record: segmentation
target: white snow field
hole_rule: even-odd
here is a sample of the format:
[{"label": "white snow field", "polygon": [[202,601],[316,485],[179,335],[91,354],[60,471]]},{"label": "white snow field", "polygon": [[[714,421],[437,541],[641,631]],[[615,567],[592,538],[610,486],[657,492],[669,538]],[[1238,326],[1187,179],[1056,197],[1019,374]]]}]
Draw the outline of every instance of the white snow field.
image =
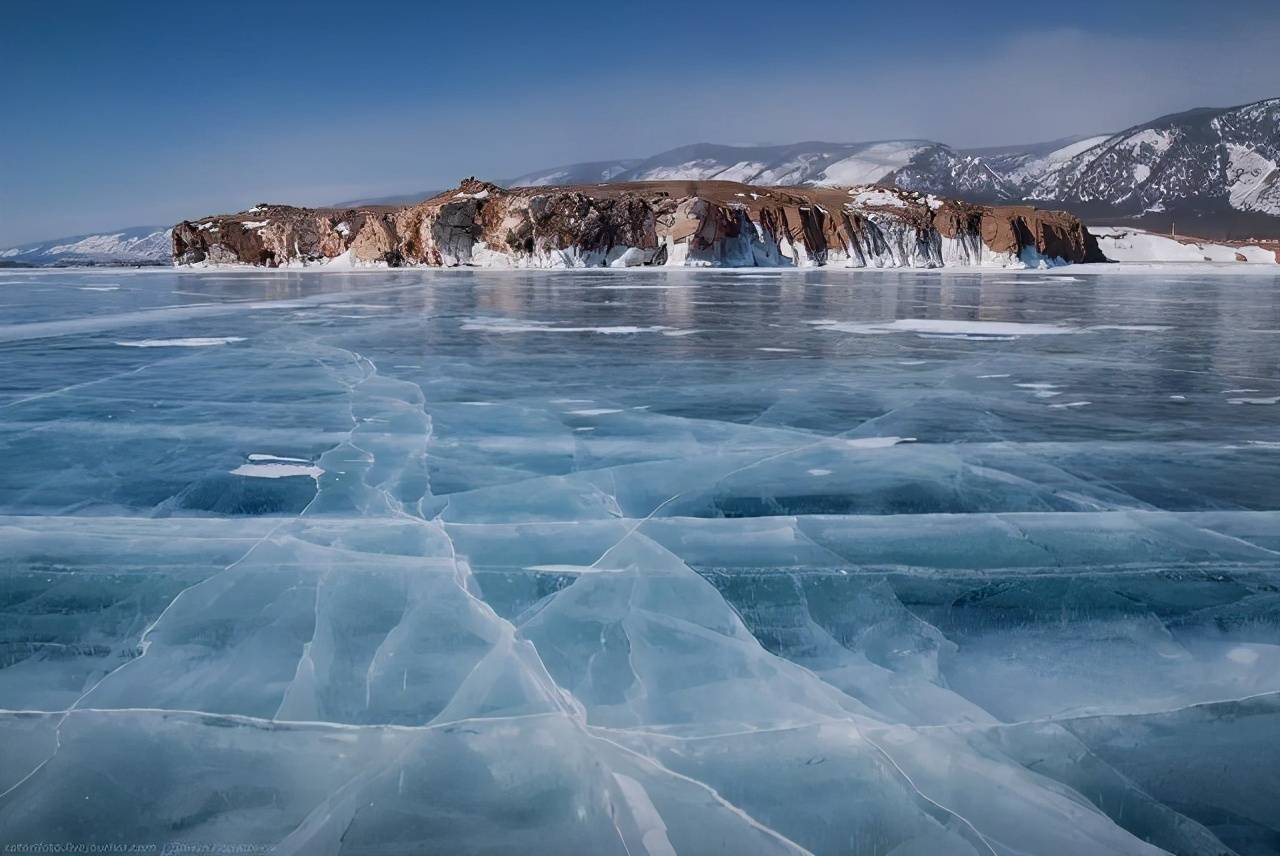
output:
[{"label": "white snow field", "polygon": [[320,854],[881,854],[885,855],[1280,854],[1280,278],[1251,265],[1128,269],[1118,265],[1012,275],[1003,271],[637,271],[23,272],[0,276],[0,838],[7,846],[153,844],[161,851]]},{"label": "white snow field", "polygon": [[1170,236],[1127,227],[1106,227],[1092,226],[1088,229],[1097,237],[1100,249],[1109,260],[1116,262],[1222,262],[1276,265],[1280,262],[1275,250],[1254,244],[1239,246],[1187,239],[1178,240]]}]

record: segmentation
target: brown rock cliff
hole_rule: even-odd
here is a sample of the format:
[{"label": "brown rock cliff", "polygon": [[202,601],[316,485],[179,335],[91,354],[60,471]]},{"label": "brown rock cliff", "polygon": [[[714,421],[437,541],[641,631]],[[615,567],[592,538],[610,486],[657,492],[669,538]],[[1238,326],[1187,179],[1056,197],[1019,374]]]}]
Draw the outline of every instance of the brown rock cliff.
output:
[{"label": "brown rock cliff", "polygon": [[658,264],[727,266],[818,265],[906,267],[957,265],[1017,266],[1053,261],[1104,261],[1092,237],[1075,216],[1023,206],[981,206],[885,187],[828,188],[758,187],[738,183],[684,181],[507,189],[469,178],[457,188],[412,206],[393,208],[312,209],[264,204],[242,213],[181,222],[173,230],[173,255],[177,264],[228,263],[273,266],[347,258],[351,262],[399,265],[547,267]]}]

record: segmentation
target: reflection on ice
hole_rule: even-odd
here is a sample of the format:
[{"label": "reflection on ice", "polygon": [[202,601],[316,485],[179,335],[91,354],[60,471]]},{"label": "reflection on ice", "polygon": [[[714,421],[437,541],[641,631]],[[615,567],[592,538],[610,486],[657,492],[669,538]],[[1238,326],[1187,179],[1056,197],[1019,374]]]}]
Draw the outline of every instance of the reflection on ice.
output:
[{"label": "reflection on ice", "polygon": [[600,275],[399,271],[248,276],[123,272],[116,292],[85,274],[55,270],[8,284],[0,415],[0,838],[7,842],[242,844],[295,854],[401,852],[1008,854],[1280,854],[1280,432],[1262,416],[1280,398],[1276,339],[1250,333],[1280,326],[1280,287],[1263,277],[1172,280],[1157,275],[985,278],[978,274],[794,271],[759,276],[691,271]]}]

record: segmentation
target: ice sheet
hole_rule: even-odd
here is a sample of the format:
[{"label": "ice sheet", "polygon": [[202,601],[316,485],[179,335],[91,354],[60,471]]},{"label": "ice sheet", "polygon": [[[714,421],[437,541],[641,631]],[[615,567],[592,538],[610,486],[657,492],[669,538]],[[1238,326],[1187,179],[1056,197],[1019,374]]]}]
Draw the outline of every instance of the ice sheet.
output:
[{"label": "ice sheet", "polygon": [[0,839],[9,844],[134,842],[316,853],[1109,854],[1279,853],[1280,433],[1275,424],[1280,278],[1247,276],[1197,269],[1071,268],[1071,277],[921,271],[790,271],[761,278],[717,271],[503,272],[446,271],[119,272],[120,289],[100,292],[102,272],[44,271],[7,282],[0,393]]}]

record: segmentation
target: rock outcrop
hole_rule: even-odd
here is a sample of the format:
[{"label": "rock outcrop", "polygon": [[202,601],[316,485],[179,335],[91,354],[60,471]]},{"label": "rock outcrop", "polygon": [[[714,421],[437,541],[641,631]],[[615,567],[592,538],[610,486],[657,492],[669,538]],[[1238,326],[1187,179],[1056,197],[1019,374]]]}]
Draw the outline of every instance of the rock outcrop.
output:
[{"label": "rock outcrop", "polygon": [[173,254],[176,264],[243,264],[273,266],[315,263],[505,267],[584,267],[609,265],[922,267],[959,266],[1027,267],[1069,262],[1104,261],[1092,236],[1073,215],[1021,206],[981,206],[890,187],[760,187],[724,181],[665,181],[510,189],[469,178],[457,188],[411,206],[313,209],[263,204],[243,213],[182,222],[173,228]]}]

